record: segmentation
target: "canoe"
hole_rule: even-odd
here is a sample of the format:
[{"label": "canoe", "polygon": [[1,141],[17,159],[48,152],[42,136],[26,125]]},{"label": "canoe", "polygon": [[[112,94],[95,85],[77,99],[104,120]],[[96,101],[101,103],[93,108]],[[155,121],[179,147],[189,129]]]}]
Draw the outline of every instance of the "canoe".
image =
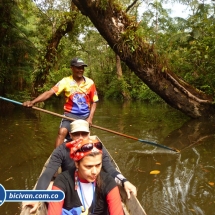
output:
[{"label": "canoe", "polygon": [[[122,204],[124,212],[125,215],[146,215],[146,213],[145,211],[138,200],[134,195],[133,196],[132,194],[130,199],[127,199],[127,195],[123,187],[119,186],[118,186],[120,191],[121,201],[122,199]],[[47,208],[45,203],[41,201],[37,210],[33,215],[47,215]],[[32,213],[30,214],[30,207],[24,207],[26,208],[22,209],[20,215],[28,215],[32,215]],[[107,149],[106,149],[109,155],[111,161],[115,168],[120,172],[120,170],[118,166],[111,155],[110,154]],[[48,158],[42,170],[40,176],[46,168],[47,165],[49,161],[49,158]],[[101,140],[96,136],[92,136],[89,138],[94,139],[98,139],[101,143]],[[34,189],[36,186],[35,184]],[[104,144],[103,145],[105,148]]]}]

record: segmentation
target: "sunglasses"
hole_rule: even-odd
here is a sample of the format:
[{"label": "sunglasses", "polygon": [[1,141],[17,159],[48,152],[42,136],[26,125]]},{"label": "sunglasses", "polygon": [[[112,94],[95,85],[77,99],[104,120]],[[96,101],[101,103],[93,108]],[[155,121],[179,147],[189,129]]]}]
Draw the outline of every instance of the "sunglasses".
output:
[{"label": "sunglasses", "polygon": [[87,152],[91,150],[95,147],[99,150],[102,150],[102,143],[100,142],[96,142],[98,143],[89,143],[84,145],[78,150],[75,152]]}]

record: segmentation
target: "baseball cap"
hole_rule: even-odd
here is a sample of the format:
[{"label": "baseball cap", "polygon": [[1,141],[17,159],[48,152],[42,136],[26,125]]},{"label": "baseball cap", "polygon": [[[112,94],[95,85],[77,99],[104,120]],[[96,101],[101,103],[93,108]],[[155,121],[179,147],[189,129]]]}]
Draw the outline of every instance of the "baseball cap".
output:
[{"label": "baseball cap", "polygon": [[70,65],[73,66],[80,67],[78,66],[83,66],[87,67],[87,63],[86,65],[83,60],[77,57],[76,57],[72,59]]},{"label": "baseball cap", "polygon": [[70,124],[71,129],[71,133],[80,132],[88,132],[88,133],[90,132],[89,128],[89,124],[86,120],[78,119],[76,120],[71,123]]}]

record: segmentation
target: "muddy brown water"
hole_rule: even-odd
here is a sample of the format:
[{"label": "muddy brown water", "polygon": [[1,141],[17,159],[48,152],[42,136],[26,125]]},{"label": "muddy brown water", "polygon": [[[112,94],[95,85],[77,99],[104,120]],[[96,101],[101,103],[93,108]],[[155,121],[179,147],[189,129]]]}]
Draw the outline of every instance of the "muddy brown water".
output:
[{"label": "muddy brown water", "polygon": [[[153,105],[137,102],[132,102],[124,103],[120,102],[100,101],[98,105],[94,119],[93,124],[141,139],[147,140],[181,150],[181,152],[177,153],[127,138],[95,128],[91,128],[91,135],[98,135],[117,163],[124,176],[138,188],[138,199],[148,215],[190,215],[194,214],[203,215],[211,215],[215,214],[215,125],[213,121],[190,120],[180,113],[165,105]],[[32,189],[36,181],[44,163],[54,148],[54,144],[58,129],[60,118],[34,110],[24,108],[18,105],[10,105],[4,109],[0,102],[0,183],[8,190],[15,190]],[[20,208],[20,203],[5,202],[0,208],[0,214],[5,214],[10,215],[19,214]],[[58,100],[47,102],[44,108],[57,113],[62,114],[63,102]],[[158,174],[150,174],[152,170],[157,170]]]}]

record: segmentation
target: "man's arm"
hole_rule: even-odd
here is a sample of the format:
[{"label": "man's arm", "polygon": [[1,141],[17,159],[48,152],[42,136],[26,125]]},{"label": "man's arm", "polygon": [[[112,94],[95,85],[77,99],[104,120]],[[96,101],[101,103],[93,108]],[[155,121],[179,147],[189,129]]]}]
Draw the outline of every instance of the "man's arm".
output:
[{"label": "man's arm", "polygon": [[89,124],[92,125],[92,122],[93,118],[97,105],[98,104],[94,102],[91,104],[90,113],[87,119],[85,120],[88,121]]},{"label": "man's arm", "polygon": [[46,190],[48,187],[54,175],[57,171],[58,169],[62,164],[65,156],[64,155],[63,150],[65,146],[61,145],[55,149],[51,155],[49,162],[45,170],[40,177],[37,184],[35,189],[38,190]]},{"label": "man's arm", "polygon": [[[64,158],[62,151],[63,145],[60,147],[56,148],[53,152],[51,156],[48,164],[45,170],[40,177],[37,184],[35,189],[38,190],[46,190],[49,186],[52,179],[54,175],[63,162]],[[22,208],[24,208],[26,206],[30,206],[32,207],[30,211],[30,213],[32,213],[36,211],[38,206],[38,202],[22,202]]]},{"label": "man's arm", "polygon": [[113,165],[111,161],[108,153],[106,149],[103,146],[102,152],[103,150],[102,159],[102,166],[103,170],[111,175],[115,180],[118,185],[123,186],[127,194],[129,200],[130,198],[130,193],[132,193],[136,196],[137,195],[137,191],[135,186],[128,181],[121,173],[117,171],[115,167]]},{"label": "man's arm", "polygon": [[33,100],[31,101],[27,101],[23,103],[23,106],[30,107],[31,107],[35,104],[39,102],[45,101],[46,100],[52,96],[52,95],[56,93],[51,89],[50,90],[43,93]]},{"label": "man's arm", "polygon": [[55,173],[57,172],[58,168],[54,168],[54,169],[49,167],[48,166],[38,180],[38,182],[35,189],[38,190],[46,190],[48,187]]},{"label": "man's arm", "polygon": [[111,161],[108,153],[105,147],[103,147],[102,152],[103,152],[102,155],[102,166],[103,170],[111,175],[115,180],[118,185],[123,186],[123,183],[128,180],[121,174],[121,173],[117,171],[115,167],[113,165]]}]

